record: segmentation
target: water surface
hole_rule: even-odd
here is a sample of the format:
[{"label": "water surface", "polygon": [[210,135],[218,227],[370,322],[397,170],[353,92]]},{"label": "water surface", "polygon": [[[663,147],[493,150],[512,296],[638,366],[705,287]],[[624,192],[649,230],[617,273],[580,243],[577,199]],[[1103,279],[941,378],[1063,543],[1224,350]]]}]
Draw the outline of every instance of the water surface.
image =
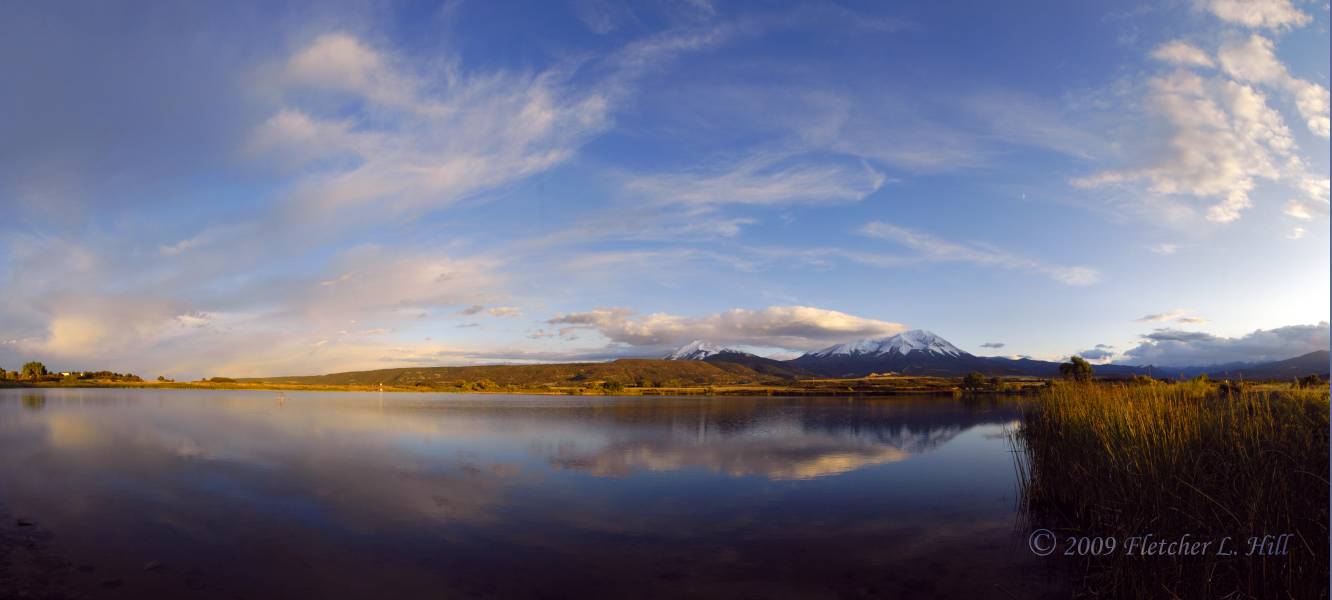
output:
[{"label": "water surface", "polygon": [[34,585],[56,593],[102,597],[180,596],[229,598],[326,597],[395,598],[438,597],[945,597],[1038,597],[1047,579],[1015,529],[1015,471],[1005,436],[1020,419],[1016,406],[1000,402],[926,398],[645,398],[104,389],[6,389],[0,397],[0,544],[9,543],[10,573],[0,585]]}]

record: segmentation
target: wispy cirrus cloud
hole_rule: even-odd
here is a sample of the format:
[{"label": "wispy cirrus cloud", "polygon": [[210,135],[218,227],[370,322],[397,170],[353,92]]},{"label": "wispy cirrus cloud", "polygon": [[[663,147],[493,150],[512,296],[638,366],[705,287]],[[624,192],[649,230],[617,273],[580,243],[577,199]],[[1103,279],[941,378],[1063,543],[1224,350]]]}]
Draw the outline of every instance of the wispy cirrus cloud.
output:
[{"label": "wispy cirrus cloud", "polygon": [[1095,269],[1083,266],[1059,266],[1020,256],[1000,249],[982,245],[953,242],[885,222],[871,222],[861,227],[858,231],[861,235],[894,242],[918,252],[918,257],[922,260],[944,262],[958,262],[1038,273],[1065,285],[1078,286],[1092,285],[1100,281],[1100,274]]},{"label": "wispy cirrus cloud", "polygon": [[759,154],[722,168],[630,177],[624,184],[625,192],[631,196],[680,206],[687,209],[705,210],[728,204],[747,205],[823,204],[854,202],[861,200],[881,187],[887,179],[884,174],[863,161],[819,159],[799,156]]},{"label": "wispy cirrus cloud", "polygon": [[[556,68],[534,73],[504,72],[468,73],[455,63],[435,74],[345,32],[325,33],[291,56],[278,70],[273,83],[284,105],[254,133],[254,147],[260,156],[303,157],[295,197],[301,213],[355,210],[369,203],[391,212],[446,206],[472,193],[547,169],[567,159],[583,142],[606,127],[610,111],[608,91],[597,88],[575,88],[568,83],[569,72]],[[348,116],[345,111],[329,112],[324,106],[344,107],[348,101],[365,104],[360,120]]]}]

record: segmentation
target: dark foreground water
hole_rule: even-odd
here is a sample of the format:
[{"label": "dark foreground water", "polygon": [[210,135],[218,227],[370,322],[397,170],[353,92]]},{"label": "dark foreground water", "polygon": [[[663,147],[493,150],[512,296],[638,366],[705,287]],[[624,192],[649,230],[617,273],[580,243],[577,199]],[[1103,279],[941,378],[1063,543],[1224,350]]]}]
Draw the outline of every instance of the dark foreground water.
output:
[{"label": "dark foreground water", "polygon": [[103,597],[314,598],[588,597],[849,598],[1029,598],[1044,595],[1049,575],[1015,528],[1015,472],[1006,435],[1019,421],[1013,405],[945,399],[619,398],[440,395],[147,390],[0,389],[0,598],[22,594]]}]

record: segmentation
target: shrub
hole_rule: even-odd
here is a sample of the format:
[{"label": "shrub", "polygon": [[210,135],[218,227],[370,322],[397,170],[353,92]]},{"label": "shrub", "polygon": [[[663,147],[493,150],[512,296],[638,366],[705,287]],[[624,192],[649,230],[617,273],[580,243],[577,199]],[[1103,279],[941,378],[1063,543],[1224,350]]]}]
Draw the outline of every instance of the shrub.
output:
[{"label": "shrub", "polygon": [[1061,364],[1059,368],[1062,378],[1083,382],[1092,381],[1094,370],[1090,363],[1080,356],[1071,356],[1070,362]]}]

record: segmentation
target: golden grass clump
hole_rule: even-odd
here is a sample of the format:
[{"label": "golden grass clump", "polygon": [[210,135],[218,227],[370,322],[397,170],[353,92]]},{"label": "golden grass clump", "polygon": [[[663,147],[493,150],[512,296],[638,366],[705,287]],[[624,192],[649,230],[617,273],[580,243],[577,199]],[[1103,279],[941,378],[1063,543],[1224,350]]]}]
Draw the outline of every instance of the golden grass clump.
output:
[{"label": "golden grass clump", "polygon": [[[1053,530],[1062,544],[1066,536],[1114,536],[1123,547],[1126,537],[1150,534],[1159,539],[1190,533],[1196,539],[1218,539],[1228,535],[1239,556],[1127,556],[1122,552],[1099,557],[1055,558],[1077,572],[1080,593],[1089,597],[1140,598],[1328,598],[1329,388],[1217,386],[1202,380],[1170,384],[1056,383],[1036,397],[1028,409],[1024,424],[1015,437],[1025,526]],[[1248,537],[1294,533],[1287,556],[1245,556]]]}]

